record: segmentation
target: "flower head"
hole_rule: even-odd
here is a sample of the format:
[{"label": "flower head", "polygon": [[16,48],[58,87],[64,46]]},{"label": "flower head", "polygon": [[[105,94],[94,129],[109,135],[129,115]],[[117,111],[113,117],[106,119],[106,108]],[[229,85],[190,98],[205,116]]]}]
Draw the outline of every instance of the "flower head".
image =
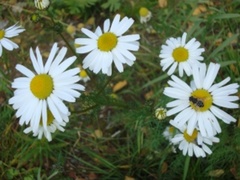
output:
[{"label": "flower head", "polygon": [[169,141],[169,145],[171,146],[172,152],[176,153],[176,149],[173,144],[171,140],[176,133],[179,133],[177,128],[173,126],[167,126],[164,131],[163,134],[164,138]]},{"label": "flower head", "polygon": [[155,115],[157,119],[162,120],[166,118],[166,114],[167,110],[164,108],[157,108],[155,111]]},{"label": "flower head", "polygon": [[164,138],[168,140],[172,139],[172,138],[178,131],[178,129],[173,126],[167,126],[164,131],[163,134],[163,136],[166,137]]},{"label": "flower head", "polygon": [[[53,116],[49,109],[47,111],[47,126],[43,128],[42,119],[40,120],[40,124],[38,128],[33,134],[33,136],[38,136],[38,139],[42,139],[43,135],[47,138],[48,141],[51,141],[52,139],[52,138],[51,134],[55,132],[57,130],[59,130],[63,132],[65,131],[63,127],[65,127],[67,122],[69,121],[68,116],[63,116],[64,121],[60,122],[56,121]],[[32,131],[33,131],[33,127],[29,126],[31,127],[27,127],[24,131],[26,134]]]},{"label": "flower head", "polygon": [[50,1],[48,0],[34,0],[35,6],[37,9],[42,10],[47,9],[49,7],[50,3]]},{"label": "flower head", "polygon": [[90,80],[90,78],[87,73],[85,69],[80,68],[80,74],[79,72],[80,77],[80,81],[81,80],[86,83],[86,82]]},{"label": "flower head", "polygon": [[80,79],[79,74],[80,69],[77,67],[69,70],[65,70],[76,60],[75,56],[70,57],[64,60],[63,60],[67,52],[67,48],[63,47],[58,53],[59,48],[57,47],[57,43],[55,43],[52,48],[49,56],[44,66],[43,63],[43,59],[37,46],[35,55],[32,48],[30,50],[30,56],[35,72],[30,70],[24,66],[19,64],[16,67],[17,70],[22,73],[26,77],[20,77],[15,79],[12,84],[12,87],[16,89],[13,97],[9,99],[9,104],[12,104],[14,109],[17,110],[16,115],[18,117],[20,117],[20,125],[26,124],[30,123],[33,133],[37,133],[40,123],[46,131],[47,127],[47,108],[52,113],[55,120],[59,123],[61,123],[66,120],[62,117],[68,117],[69,111],[63,101],[71,102],[75,102],[76,98],[80,96],[80,91],[84,90],[83,86],[77,83]]},{"label": "flower head", "polygon": [[[178,127],[181,132],[177,133],[171,140],[171,141],[174,145],[178,145],[178,148],[182,151],[183,155],[187,155],[191,157],[194,155],[197,157],[206,157],[206,154],[211,154],[212,152],[208,146],[206,145],[211,145],[214,143],[215,143],[219,142],[219,138],[215,137],[203,137],[200,132],[196,129],[195,128],[191,134],[187,133],[186,127],[184,124],[182,127]],[[170,124],[175,125],[173,124],[175,123],[170,121]]]},{"label": "flower head", "polygon": [[186,43],[186,41],[187,33],[183,33],[182,37],[174,38],[170,38],[166,41],[166,45],[162,45],[159,57],[161,58],[160,65],[162,66],[163,70],[164,71],[169,68],[168,73],[167,71],[168,75],[169,75],[173,74],[177,67],[178,66],[179,74],[182,78],[183,74],[183,70],[189,77],[192,73],[192,66],[196,66],[200,63],[198,62],[203,60],[203,58],[200,53],[204,52],[204,48],[198,48],[200,47],[200,43],[194,38],[190,40],[190,41]]},{"label": "flower head", "polygon": [[231,95],[237,93],[239,85],[236,83],[225,85],[230,81],[229,77],[218,83],[213,84],[219,70],[220,66],[219,64],[210,63],[210,64],[207,70],[205,63],[198,66],[193,66],[193,80],[190,85],[186,84],[184,81],[173,75],[171,80],[167,83],[171,86],[164,89],[164,94],[175,99],[175,100],[167,104],[167,107],[172,108],[166,112],[168,117],[174,114],[177,114],[173,121],[180,126],[181,126],[187,123],[187,133],[192,134],[195,128],[199,129],[202,136],[207,137],[213,137],[216,133],[220,133],[221,129],[219,124],[217,118],[228,124],[236,121],[236,119],[219,108],[220,107],[232,109],[240,107],[239,105],[233,102],[239,100],[238,96]]},{"label": "flower head", "polygon": [[97,27],[96,31],[94,32],[89,31],[88,29],[82,28],[82,32],[88,36],[88,38],[78,38],[75,40],[75,44],[79,44],[81,46],[76,48],[76,52],[81,54],[91,52],[83,59],[83,67],[84,69],[88,68],[95,73],[97,73],[101,70],[103,74],[112,75],[112,63],[114,63],[116,67],[119,72],[123,72],[123,64],[127,64],[131,66],[136,59],[136,57],[129,51],[137,51],[139,48],[139,41],[140,37],[138,34],[128,35],[123,35],[130,27],[134,21],[132,18],[124,17],[120,22],[120,16],[118,13],[114,18],[112,23],[110,26],[110,20],[108,19],[104,21],[103,32],[100,27]]},{"label": "flower head", "polygon": [[[17,49],[19,46],[17,44],[10,40],[8,39],[16,36],[17,36],[22,32],[26,30],[24,29],[19,26],[18,27],[16,23],[15,25],[11,26],[6,29],[3,28],[5,27],[0,26],[0,56],[2,55],[2,51],[3,47],[8,50],[11,51],[14,49]],[[6,25],[5,23],[4,26]]]},{"label": "flower head", "polygon": [[149,21],[151,19],[152,15],[152,14],[147,8],[143,7],[142,6],[139,10],[140,20],[141,23],[145,23]]}]

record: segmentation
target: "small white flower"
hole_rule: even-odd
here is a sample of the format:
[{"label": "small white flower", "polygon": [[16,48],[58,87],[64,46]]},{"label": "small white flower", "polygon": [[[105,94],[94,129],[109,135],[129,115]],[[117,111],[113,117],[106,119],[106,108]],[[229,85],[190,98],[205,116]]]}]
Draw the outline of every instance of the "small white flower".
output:
[{"label": "small white flower", "polygon": [[173,126],[167,126],[164,131],[163,134],[163,136],[166,138],[164,139],[171,140],[174,135],[178,132],[177,128],[176,128]]},{"label": "small white flower", "polygon": [[[211,145],[214,143],[215,143],[219,142],[219,138],[212,136],[214,137],[203,137],[200,132],[196,129],[195,128],[191,134],[188,134],[187,132],[186,125],[184,125],[181,127],[177,125],[179,130],[182,132],[177,133],[171,140],[171,141],[174,145],[178,145],[178,148],[182,151],[183,155],[187,155],[191,157],[194,155],[197,157],[206,157],[206,154],[211,154],[212,152],[208,146],[206,145]],[[170,125],[171,123],[174,127],[176,124],[172,121],[170,121]]]},{"label": "small white flower", "polygon": [[8,39],[16,36],[17,36],[22,32],[26,30],[22,28],[16,24],[7,28],[8,29],[4,29],[5,23],[4,26],[1,22],[0,33],[0,56],[1,58],[2,54],[3,47],[8,50],[11,51],[14,49],[16,49],[20,47],[17,44],[10,40]]},{"label": "small white flower", "polygon": [[[62,127],[65,127],[67,122],[69,121],[68,116],[66,116],[62,115],[64,120],[65,121],[60,122],[56,121],[53,116],[51,112],[48,109],[47,114],[47,126],[45,127],[43,127],[42,123],[42,119],[40,120],[40,124],[38,128],[33,134],[34,137],[38,136],[38,139],[42,139],[43,135],[47,138],[48,141],[52,141],[52,137],[51,134],[55,132],[57,130],[64,132],[66,130]],[[24,134],[25,132],[26,134],[33,131],[33,128],[30,126],[24,130]]]},{"label": "small white flower", "polygon": [[173,126],[167,126],[164,131],[163,134],[163,135],[165,138],[165,139],[169,141],[169,146],[170,144],[173,153],[176,153],[176,149],[171,140],[176,133],[178,133],[178,129]]},{"label": "small white flower", "polygon": [[162,120],[166,118],[166,115],[167,109],[163,108],[157,108],[155,111],[155,115],[157,119]]},{"label": "small white flower", "polygon": [[103,32],[99,26],[94,33],[87,29],[83,28],[81,29],[84,34],[88,36],[88,38],[77,38],[74,43],[81,46],[76,48],[76,52],[81,54],[90,52],[83,60],[83,68],[86,69],[88,68],[97,74],[101,70],[103,74],[112,75],[112,63],[114,63],[116,67],[119,72],[123,72],[124,68],[123,69],[123,64],[128,64],[130,67],[137,58],[129,51],[137,51],[139,48],[139,41],[140,37],[138,34],[128,35],[123,35],[130,27],[134,21],[132,18],[124,17],[120,22],[120,16],[118,13],[114,18],[112,23],[110,27],[110,20],[108,19],[104,21]]},{"label": "small white flower", "polygon": [[86,82],[90,80],[90,78],[87,73],[86,70],[85,70],[81,68],[80,69],[80,74],[79,72],[80,77],[80,81],[81,80],[86,83]]},{"label": "small white flower", "polygon": [[192,66],[196,66],[200,63],[198,62],[203,60],[203,58],[200,54],[205,51],[204,48],[198,48],[200,47],[200,43],[194,38],[193,38],[188,42],[186,44],[186,41],[187,33],[183,33],[182,37],[175,38],[171,37],[172,38],[167,39],[166,44],[161,46],[161,49],[159,57],[161,58],[160,64],[162,67],[163,71],[164,71],[169,68],[168,72],[167,73],[168,75],[172,75],[178,66],[179,76],[182,77],[183,75],[184,70],[185,72],[189,77],[192,73]]},{"label": "small white flower", "polygon": [[48,0],[34,0],[35,6],[37,9],[42,10],[43,10],[49,7],[50,3],[50,1]]},{"label": "small white flower", "polygon": [[151,19],[152,15],[151,11],[150,11],[146,8],[145,7],[141,7],[139,11],[140,18],[140,22],[142,23],[146,23],[147,22]]},{"label": "small white flower", "polygon": [[63,47],[58,53],[59,48],[57,47],[57,43],[55,43],[52,48],[49,56],[44,66],[43,63],[43,59],[37,46],[36,51],[36,57],[31,47],[30,52],[30,56],[35,72],[30,70],[24,66],[19,64],[15,68],[22,73],[25,77],[16,78],[12,84],[12,88],[17,88],[14,92],[14,96],[9,99],[9,104],[12,104],[14,109],[17,110],[16,117],[20,117],[20,125],[26,124],[30,123],[33,133],[37,133],[38,129],[39,129],[40,119],[42,119],[42,125],[46,130],[47,126],[47,108],[52,113],[57,122],[61,123],[64,121],[63,117],[68,116],[69,112],[68,108],[62,101],[75,102],[76,98],[80,96],[80,91],[84,90],[83,86],[77,83],[80,79],[79,74],[80,70],[78,67],[68,70],[66,70],[76,59],[75,55],[64,60],[67,51],[67,47]]},{"label": "small white flower", "polygon": [[238,92],[239,85],[236,83],[225,85],[230,81],[229,77],[218,83],[213,84],[219,70],[220,66],[219,64],[210,63],[210,64],[207,70],[205,63],[198,66],[193,66],[193,80],[190,86],[184,82],[184,81],[173,75],[171,80],[167,81],[170,86],[164,89],[164,94],[172,98],[177,99],[167,104],[167,107],[172,109],[167,111],[167,116],[170,116],[174,114],[177,114],[173,121],[181,126],[187,122],[187,133],[192,134],[195,128],[199,129],[202,136],[207,137],[213,137],[216,133],[220,133],[221,129],[219,124],[217,118],[228,124],[237,120],[218,107],[222,107],[232,109],[240,107],[238,104],[233,102],[239,100],[238,96],[234,96],[233,94]]}]

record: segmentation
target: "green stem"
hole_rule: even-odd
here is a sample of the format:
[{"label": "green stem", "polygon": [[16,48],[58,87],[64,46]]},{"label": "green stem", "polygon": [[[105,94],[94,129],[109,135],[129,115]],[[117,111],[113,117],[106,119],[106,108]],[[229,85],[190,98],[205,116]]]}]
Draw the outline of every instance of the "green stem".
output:
[{"label": "green stem", "polygon": [[113,78],[115,76],[111,75],[113,76],[110,76],[108,80],[107,80],[103,86],[97,93],[98,96],[102,91],[103,93],[103,91],[109,83]]},{"label": "green stem", "polygon": [[73,48],[68,42],[64,36],[63,37],[62,33],[59,33],[59,34],[63,40],[72,52],[74,55],[78,57],[78,56]]},{"label": "green stem", "polygon": [[93,109],[97,107],[97,104],[94,105],[80,111],[76,112],[78,116],[79,115],[83,114],[87,112],[88,112],[88,111]]},{"label": "green stem", "polygon": [[183,178],[183,180],[186,180],[187,175],[189,168],[190,161],[191,157],[190,156],[186,156],[184,167]]}]

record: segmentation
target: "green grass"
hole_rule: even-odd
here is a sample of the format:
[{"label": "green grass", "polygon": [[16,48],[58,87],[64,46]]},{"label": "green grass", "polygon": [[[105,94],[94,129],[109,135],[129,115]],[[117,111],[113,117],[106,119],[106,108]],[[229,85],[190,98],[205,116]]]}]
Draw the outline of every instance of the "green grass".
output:
[{"label": "green grass", "polygon": [[[180,151],[173,154],[167,140],[161,135],[171,118],[160,121],[154,115],[156,108],[165,106],[171,99],[163,95],[163,90],[167,85],[169,78],[167,74],[161,70],[159,57],[160,47],[168,38],[181,36],[183,32],[188,32],[188,39],[195,37],[206,50],[203,54],[205,63],[216,62],[221,64],[221,69],[217,78],[217,83],[230,75],[231,83],[240,82],[239,26],[240,20],[239,8],[240,2],[232,0],[218,1],[169,0],[167,8],[159,8],[157,1],[110,0],[106,1],[65,0],[61,1],[53,0],[47,12],[36,10],[32,1],[28,0],[21,13],[13,12],[13,7],[20,5],[14,1],[8,2],[0,1],[0,10],[1,18],[9,21],[9,26],[18,22],[27,30],[13,39],[18,43],[20,48],[11,52],[4,50],[0,63],[0,179],[22,179],[26,180],[37,179],[104,179],[108,180],[133,178],[138,179],[226,179],[240,179],[240,109],[226,111],[239,120],[229,125],[220,122],[222,133],[218,135],[220,142],[210,147],[213,153],[205,158],[191,158],[189,162]],[[113,68],[113,76],[109,78],[105,75],[90,73],[92,79],[85,84],[86,90],[76,102],[68,105],[71,111],[70,121],[67,125],[64,132],[57,132],[53,134],[53,141],[49,142],[45,139],[39,140],[30,134],[23,134],[24,127],[19,126],[14,109],[8,104],[8,99],[13,96],[13,89],[11,89],[11,81],[20,75],[15,69],[15,64],[21,64],[30,67],[29,48],[39,46],[42,53],[48,53],[53,43],[58,42],[60,46],[68,46],[65,41],[73,48],[74,38],[84,36],[79,30],[74,36],[70,36],[65,30],[70,23],[76,26],[80,23],[94,31],[99,24],[102,28],[102,22],[108,18],[112,19],[116,13],[134,18],[135,22],[128,33],[135,33],[140,34],[140,50],[135,53],[137,59],[132,67],[126,66],[123,73],[119,73]],[[153,14],[152,19],[146,24],[140,24],[138,11],[141,6],[147,7]],[[111,88],[118,82],[123,80],[127,80],[127,86],[114,93]],[[204,5],[207,9],[196,17],[191,14],[199,4]],[[41,17],[40,22],[34,23],[29,19],[33,13],[38,13]],[[103,136],[98,138],[93,136],[95,130],[102,130]],[[84,55],[79,55],[75,65],[81,64]],[[87,24],[88,19],[92,17],[96,18],[94,24]],[[75,53],[68,47],[68,57]],[[151,98],[146,98],[146,94],[152,92]],[[61,25],[56,27],[56,21]],[[219,176],[216,172],[222,172]],[[116,98],[111,96],[115,94]]]}]

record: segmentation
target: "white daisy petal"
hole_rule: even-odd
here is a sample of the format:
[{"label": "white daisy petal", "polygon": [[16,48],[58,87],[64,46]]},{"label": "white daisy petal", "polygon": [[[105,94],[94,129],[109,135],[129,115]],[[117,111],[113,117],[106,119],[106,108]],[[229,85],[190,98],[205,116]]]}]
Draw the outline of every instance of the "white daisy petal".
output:
[{"label": "white daisy petal", "polygon": [[48,121],[47,114],[47,105],[45,100],[42,100],[42,110],[41,114],[42,112],[41,117],[42,123],[44,128],[47,128],[47,119]]},{"label": "white daisy petal", "polygon": [[[102,35],[102,33],[103,33],[101,28],[98,26],[95,31],[95,33],[98,37]],[[91,40],[95,42],[94,44],[96,44],[96,41],[97,40],[92,39]],[[91,46],[95,46],[98,47],[95,45],[91,44],[93,45]],[[89,43],[89,45],[90,45],[90,44]]]},{"label": "white daisy petal", "polygon": [[178,63],[174,62],[170,68],[169,69],[167,73],[169,75],[174,74],[172,73],[176,70]]},{"label": "white daisy petal", "polygon": [[182,97],[181,98],[181,99],[185,99],[185,100],[189,98],[187,98],[189,95],[189,93],[185,91],[181,90],[183,89],[170,88],[172,87],[168,87],[166,88],[165,88],[163,93],[168,96],[174,98]]},{"label": "white daisy petal", "polygon": [[127,35],[121,36],[117,39],[121,42],[127,42],[125,43],[129,42],[136,41],[140,39],[140,35],[136,34],[132,35]]},{"label": "white daisy petal", "polygon": [[226,78],[222,81],[213,85],[213,87],[212,85],[210,89],[209,87],[209,92],[212,92],[217,89],[221,87],[230,81],[230,77],[228,77]]},{"label": "white daisy petal", "polygon": [[228,124],[231,122],[236,122],[236,119],[222,110],[215,106],[212,106],[210,109],[213,114],[223,121]]},{"label": "white daisy petal", "polygon": [[39,66],[39,70],[38,74],[46,73],[44,71],[44,67],[41,54],[40,53],[38,46],[36,49],[37,58],[38,62],[37,60]]},{"label": "white daisy petal", "polygon": [[91,39],[87,38],[78,38],[76,39],[75,40],[75,44],[84,45],[92,44],[96,43],[96,40]]},{"label": "white daisy petal", "polygon": [[103,30],[104,33],[108,32],[110,27],[110,20],[108,19],[104,21],[104,25]]},{"label": "white daisy petal", "polygon": [[208,90],[211,86],[216,77],[219,70],[220,66],[219,64],[215,64],[211,63],[209,66],[206,76],[203,82],[203,88]]},{"label": "white daisy petal", "polygon": [[[52,62],[48,72],[49,72],[54,69],[61,63],[65,56],[67,52],[67,48],[66,47],[62,47],[55,58],[54,58],[53,62]],[[69,57],[71,58],[75,58],[76,60],[76,58],[74,55],[73,57]],[[67,61],[69,59],[68,57],[68,59],[64,60]]]},{"label": "white daisy petal", "polygon": [[98,36],[94,34],[94,33],[89,30],[85,28],[82,28],[81,31],[90,38],[95,39],[95,40],[98,39]]},{"label": "white daisy petal", "polygon": [[59,48],[57,47],[57,43],[54,43],[51,50],[50,54],[45,65],[45,69],[44,72],[48,72],[54,58]]},{"label": "white daisy petal", "polygon": [[189,105],[183,104],[183,105],[175,107],[167,111],[166,115],[169,116],[170,116],[177,113],[186,109]]},{"label": "white daisy petal", "polygon": [[34,73],[27,68],[19,64],[17,64],[16,67],[16,69],[24,75],[30,78],[34,77],[36,75]]},{"label": "white daisy petal", "polygon": [[2,55],[2,46],[0,42],[0,58]]},{"label": "white daisy petal", "polygon": [[188,134],[192,134],[195,128],[196,128],[197,120],[197,114],[195,113],[193,113],[192,116],[190,116],[187,126],[187,132]]},{"label": "white daisy petal", "polygon": [[6,49],[10,51],[14,50],[12,49],[17,49],[18,47],[18,45],[12,41],[6,38],[4,38],[0,40],[1,41],[1,45]]},{"label": "white daisy petal", "polygon": [[109,32],[115,32],[117,30],[119,22],[120,22],[120,16],[118,13],[114,18],[110,29]]},{"label": "white daisy petal", "polygon": [[[64,72],[76,59],[76,56],[71,56],[73,57],[68,58],[63,62],[59,65],[52,65],[50,68],[49,73],[51,76],[55,76],[56,77],[60,74]],[[76,74],[80,72],[80,69],[79,68],[75,68],[79,71],[76,72]]]},{"label": "white daisy petal", "polygon": [[35,71],[39,74],[40,74],[40,69],[39,65],[37,61],[37,58],[35,56],[32,48],[30,48],[30,55],[33,66]]}]

